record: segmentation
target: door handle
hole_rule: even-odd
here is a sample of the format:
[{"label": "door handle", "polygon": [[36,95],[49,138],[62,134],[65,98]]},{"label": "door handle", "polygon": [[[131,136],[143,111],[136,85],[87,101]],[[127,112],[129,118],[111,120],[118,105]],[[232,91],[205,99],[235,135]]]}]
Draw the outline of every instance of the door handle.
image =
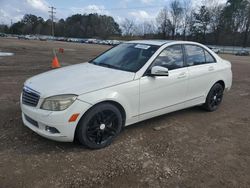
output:
[{"label": "door handle", "polygon": [[212,66],[211,65],[208,69],[208,71],[214,71],[214,67]]},{"label": "door handle", "polygon": [[186,72],[183,72],[178,75],[178,79],[185,78],[186,76]]}]

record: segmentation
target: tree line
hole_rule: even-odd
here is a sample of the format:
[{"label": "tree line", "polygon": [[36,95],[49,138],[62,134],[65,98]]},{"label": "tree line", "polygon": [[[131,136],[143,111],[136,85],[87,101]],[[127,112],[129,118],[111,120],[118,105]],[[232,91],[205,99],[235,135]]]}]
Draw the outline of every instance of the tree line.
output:
[{"label": "tree line", "polygon": [[197,41],[206,44],[227,45],[250,46],[250,41],[249,37],[250,31],[250,0],[227,0],[227,2],[223,4],[218,0],[203,1],[208,4],[203,4],[198,7],[194,7],[191,0],[172,0],[167,6],[161,9],[155,21],[146,22],[138,24],[131,19],[127,19],[120,25],[125,35],[130,36],[139,36],[168,39],[188,40]]},{"label": "tree line", "polygon": [[[55,36],[60,37],[88,38],[94,37],[107,38],[111,36],[121,36],[121,31],[118,24],[114,20],[112,17],[104,15],[93,14],[83,15],[79,14],[75,14],[65,19],[61,19],[57,22],[54,22]],[[7,25],[0,27],[0,33],[2,27],[2,32],[13,34],[26,35],[51,35],[52,20],[45,20],[41,17],[37,17],[36,15],[26,14],[22,19],[22,20],[15,23],[8,28]]]},{"label": "tree line", "polygon": [[[166,6],[162,8],[154,20],[137,23],[132,19],[125,18],[124,21],[119,24],[110,16],[94,14],[79,14],[73,15],[65,19],[61,19],[54,23],[55,27],[55,36],[82,38],[89,38],[93,37],[106,39],[112,37],[127,39],[142,38],[146,39],[150,38],[180,40],[188,40],[197,41],[206,44],[227,45],[250,46],[250,41],[249,37],[250,31],[250,0],[227,0],[227,2],[223,4],[218,0],[204,1],[205,3],[195,8],[192,4],[192,0],[171,0]],[[0,32],[15,34],[34,34],[51,35],[51,19],[45,20],[43,18],[28,14],[24,16],[22,20],[14,24],[9,27],[5,25],[0,25]]]}]

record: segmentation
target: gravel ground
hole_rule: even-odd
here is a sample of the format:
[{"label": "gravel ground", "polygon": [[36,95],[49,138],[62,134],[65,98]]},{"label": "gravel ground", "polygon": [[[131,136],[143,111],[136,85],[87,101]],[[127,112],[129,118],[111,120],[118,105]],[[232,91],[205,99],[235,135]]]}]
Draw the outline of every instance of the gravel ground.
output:
[{"label": "gravel ground", "polygon": [[52,57],[52,49],[65,48],[65,53],[58,56],[62,66],[85,62],[110,47],[104,46],[56,42],[34,41],[27,41],[0,38],[0,52],[13,52],[15,56],[0,57],[0,187],[111,187],[155,187],[250,187],[250,82],[250,58],[230,55],[222,55],[233,63],[233,86],[231,91],[225,94],[224,100],[218,111],[211,113],[206,112],[197,107],[176,112],[155,118],[127,127],[114,142],[111,146],[100,150],[89,150],[75,143],[62,143],[50,141],[39,136],[22,125],[19,98],[25,80],[34,75],[49,70]]}]

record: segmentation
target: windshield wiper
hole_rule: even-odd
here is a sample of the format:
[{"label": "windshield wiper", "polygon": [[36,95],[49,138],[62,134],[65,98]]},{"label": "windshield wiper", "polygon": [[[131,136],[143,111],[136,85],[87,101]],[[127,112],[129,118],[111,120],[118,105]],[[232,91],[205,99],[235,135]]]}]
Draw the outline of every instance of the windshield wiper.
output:
[{"label": "windshield wiper", "polygon": [[122,67],[119,67],[112,65],[104,63],[97,63],[93,61],[89,62],[91,63],[98,66],[98,65],[101,66],[110,68],[124,71],[134,72],[135,71],[123,69]]},{"label": "windshield wiper", "polygon": [[91,63],[95,65],[98,65],[98,63],[97,63],[92,60],[88,62]]},{"label": "windshield wiper", "polygon": [[116,69],[120,69],[120,68],[113,65],[108,64],[104,63],[96,63],[96,65],[98,65],[110,68]]}]

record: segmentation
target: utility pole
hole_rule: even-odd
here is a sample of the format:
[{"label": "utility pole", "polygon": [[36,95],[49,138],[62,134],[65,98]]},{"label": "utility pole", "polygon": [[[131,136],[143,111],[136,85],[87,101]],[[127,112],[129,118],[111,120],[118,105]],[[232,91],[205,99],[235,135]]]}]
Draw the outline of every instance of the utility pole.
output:
[{"label": "utility pole", "polygon": [[47,11],[50,13],[51,23],[51,34],[54,38],[54,21],[56,12],[54,11],[56,8],[52,6],[48,8],[50,8],[50,11]]}]

